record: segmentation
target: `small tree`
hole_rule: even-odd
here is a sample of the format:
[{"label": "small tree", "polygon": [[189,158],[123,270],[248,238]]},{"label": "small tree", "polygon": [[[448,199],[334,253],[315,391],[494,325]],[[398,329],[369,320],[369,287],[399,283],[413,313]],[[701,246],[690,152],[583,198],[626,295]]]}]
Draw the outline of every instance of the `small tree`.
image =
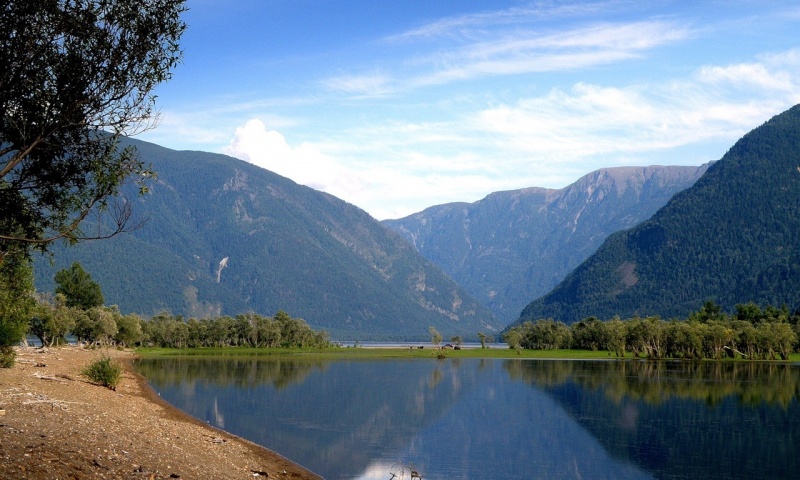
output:
[{"label": "small tree", "polygon": [[609,321],[606,328],[608,336],[608,344],[607,348],[611,351],[613,351],[617,357],[624,357],[626,349],[626,338],[627,330],[625,324],[617,316],[615,318]]},{"label": "small tree", "polygon": [[39,338],[43,346],[51,346],[62,343],[66,343],[65,337],[73,328],[75,324],[75,309],[70,308],[65,305],[65,297],[59,293],[52,304],[45,301],[40,302],[35,309],[33,317],[30,320],[29,332]]},{"label": "small tree", "polygon": [[521,347],[522,335],[518,328],[512,328],[506,332],[503,336],[504,341],[508,344],[510,348],[514,349],[518,355],[521,354]]},{"label": "small tree", "polygon": [[79,262],[75,262],[67,269],[62,269],[55,274],[56,289],[56,293],[64,295],[67,307],[75,307],[86,310],[103,305],[104,299],[100,285],[91,279],[91,275],[83,269]]},{"label": "small tree", "polygon": [[35,306],[32,268],[30,264],[30,260],[21,249],[16,248],[5,254],[5,260],[0,262],[0,367],[12,367],[16,356],[13,346],[19,343],[24,336],[28,327],[29,314]]},{"label": "small tree", "polygon": [[143,337],[143,334],[141,326],[141,320],[135,313],[123,316],[119,316],[116,318],[117,328],[117,332],[114,336],[114,341],[124,347],[132,346],[141,341]]},{"label": "small tree", "polygon": [[104,345],[110,344],[112,339],[118,333],[117,321],[121,316],[116,308],[99,307],[95,307],[90,309],[86,312],[92,323],[92,331],[90,341]]},{"label": "small tree", "polygon": [[435,327],[431,326],[429,328],[429,332],[431,336],[431,341],[434,346],[435,352],[436,350],[438,358],[443,358],[444,356],[441,347],[441,342],[443,338],[441,334],[437,331]]}]

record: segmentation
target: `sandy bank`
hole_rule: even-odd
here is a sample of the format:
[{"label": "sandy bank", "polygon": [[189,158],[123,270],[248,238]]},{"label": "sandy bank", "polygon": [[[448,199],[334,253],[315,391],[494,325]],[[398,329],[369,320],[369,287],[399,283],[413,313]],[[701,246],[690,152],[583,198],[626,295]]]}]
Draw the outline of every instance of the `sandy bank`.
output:
[{"label": "sandy bank", "polygon": [[162,401],[128,365],[122,381],[115,391],[89,383],[79,372],[84,366],[106,353],[127,363],[134,353],[114,350],[98,351],[71,346],[43,351],[31,348],[18,350],[17,364],[11,369],[0,370],[0,478],[41,479],[126,478],[149,479],[175,478],[194,479],[315,479],[319,477],[270,451],[198,421]]}]

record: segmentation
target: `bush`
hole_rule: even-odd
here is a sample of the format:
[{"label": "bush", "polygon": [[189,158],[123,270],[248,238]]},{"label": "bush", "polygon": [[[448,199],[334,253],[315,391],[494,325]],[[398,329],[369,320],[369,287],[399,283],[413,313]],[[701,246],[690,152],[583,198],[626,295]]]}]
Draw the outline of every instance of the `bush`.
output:
[{"label": "bush", "polygon": [[122,377],[123,369],[120,363],[106,356],[93,362],[84,368],[81,373],[95,383],[109,388],[115,390]]},{"label": "bush", "polygon": [[16,353],[12,346],[0,346],[0,368],[11,368],[15,363]]}]

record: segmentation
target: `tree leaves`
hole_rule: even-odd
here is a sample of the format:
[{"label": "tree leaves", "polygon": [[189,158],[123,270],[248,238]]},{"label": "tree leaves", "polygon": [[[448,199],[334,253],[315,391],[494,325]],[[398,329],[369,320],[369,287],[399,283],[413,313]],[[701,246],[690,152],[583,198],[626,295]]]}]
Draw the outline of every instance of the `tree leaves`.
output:
[{"label": "tree leaves", "polygon": [[181,56],[178,40],[187,26],[179,19],[185,8],[183,0],[151,0],[132,2],[117,0],[43,0],[35,2],[11,0],[0,9],[0,134],[0,218],[0,252],[8,242],[16,242],[46,250],[49,243],[61,237],[74,242],[85,237],[79,227],[91,211],[108,211],[111,222],[107,228],[89,236],[102,238],[122,231],[130,215],[125,208],[106,210],[108,199],[116,194],[127,178],[146,179],[149,172],[132,149],[117,149],[119,135],[136,133],[153,126],[154,86],[169,79]]}]

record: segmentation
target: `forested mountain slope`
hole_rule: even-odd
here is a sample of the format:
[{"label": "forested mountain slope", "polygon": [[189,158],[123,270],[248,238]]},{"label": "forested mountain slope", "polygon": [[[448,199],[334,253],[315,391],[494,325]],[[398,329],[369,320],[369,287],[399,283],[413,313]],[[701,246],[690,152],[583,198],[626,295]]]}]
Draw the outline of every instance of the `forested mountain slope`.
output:
[{"label": "forested mountain slope", "polygon": [[69,248],[61,246],[55,251],[54,266],[46,258],[35,261],[37,289],[52,292],[54,272],[77,261],[101,284],[107,304],[118,304],[122,311],[151,315],[163,309],[186,316],[233,315],[250,311],[270,316],[280,309],[305,320],[314,327],[327,329],[334,339],[428,339],[428,327],[434,325],[444,336],[459,335],[474,338],[480,330],[490,334],[498,325],[493,315],[400,237],[384,227],[365,212],[330,195],[297,184],[281,176],[227,156],[202,152],[180,152],[133,140],[143,160],[152,164],[159,177],[145,197],[132,196],[135,215],[148,219],[142,228],[107,240],[87,242]]},{"label": "forested mountain slope", "polygon": [[793,309],[800,306],[800,106],[795,106],[745,135],[689,189],[679,193],[650,219],[631,229],[610,236],[598,251],[575,270],[551,292],[528,305],[522,313],[520,320],[552,317],[570,323],[592,315],[604,319],[614,316],[659,315],[664,318],[685,317],[708,300],[713,300],[730,312],[737,303],[755,302],[762,305],[787,305]]},{"label": "forested mountain slope", "polygon": [[609,234],[629,228],[650,217],[676,193],[692,185],[707,170],[708,164],[701,166],[664,166],[608,168],[593,172],[561,190],[532,188],[494,193],[475,203],[455,203],[435,206],[405,218],[382,222],[405,236],[422,254],[435,263],[506,323],[514,321],[530,300],[546,293],[599,247]]}]

